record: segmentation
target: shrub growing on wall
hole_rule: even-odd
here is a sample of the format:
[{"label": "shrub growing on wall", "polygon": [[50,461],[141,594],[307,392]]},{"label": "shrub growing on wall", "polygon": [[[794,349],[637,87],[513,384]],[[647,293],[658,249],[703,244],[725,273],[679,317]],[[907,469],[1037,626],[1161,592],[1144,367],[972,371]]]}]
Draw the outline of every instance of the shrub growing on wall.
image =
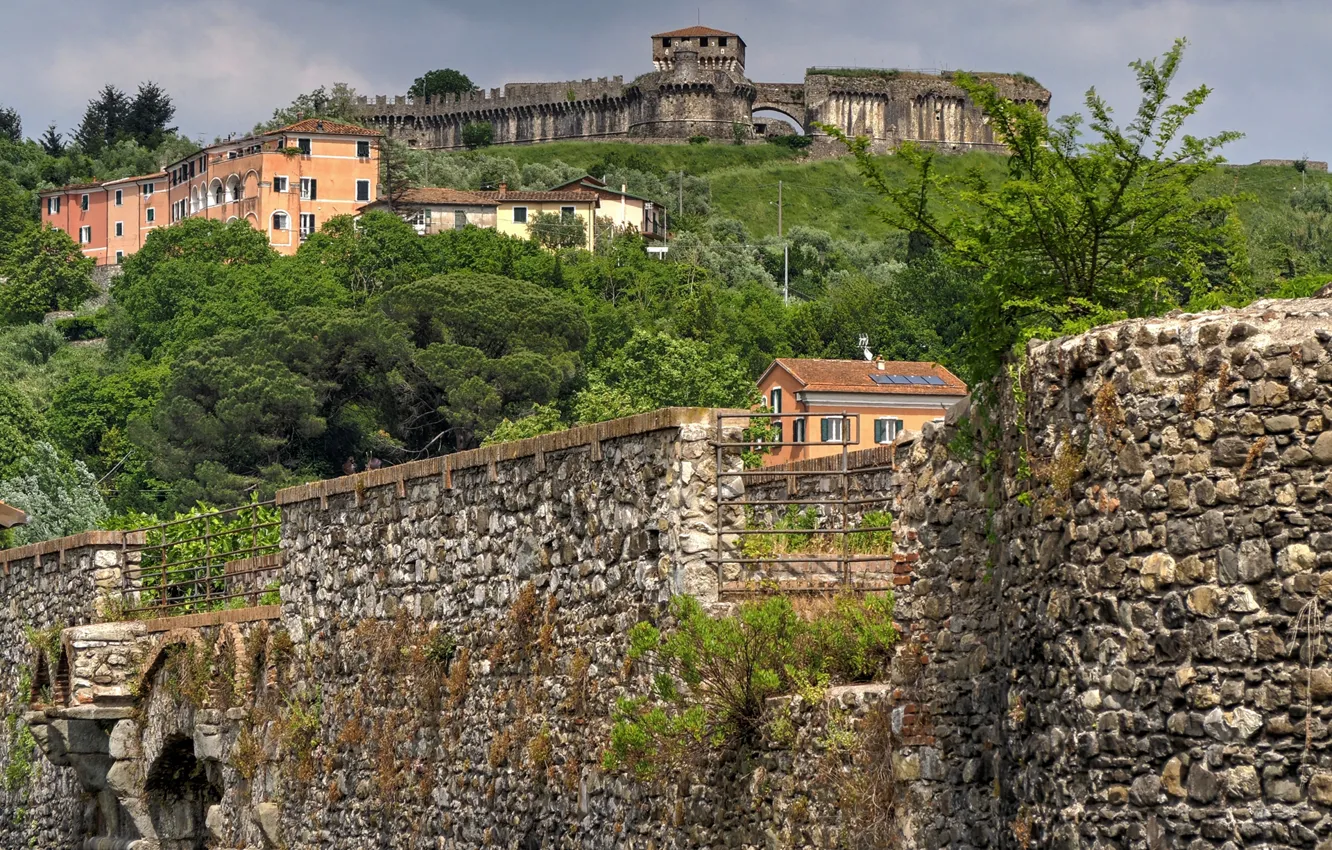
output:
[{"label": "shrub growing on wall", "polygon": [[629,662],[645,664],[653,674],[650,692],[618,701],[610,744],[602,760],[606,771],[625,771],[644,781],[696,762],[708,752],[755,745],[761,737],[770,698],[835,681],[869,680],[886,665],[898,635],[892,624],[894,597],[888,593],[881,595],[846,595],[814,609],[810,617],[802,617],[788,597],[776,596],[745,602],[727,616],[712,617],[694,597],[678,596],[671,604],[672,624],[664,630],[644,621],[631,628]]}]

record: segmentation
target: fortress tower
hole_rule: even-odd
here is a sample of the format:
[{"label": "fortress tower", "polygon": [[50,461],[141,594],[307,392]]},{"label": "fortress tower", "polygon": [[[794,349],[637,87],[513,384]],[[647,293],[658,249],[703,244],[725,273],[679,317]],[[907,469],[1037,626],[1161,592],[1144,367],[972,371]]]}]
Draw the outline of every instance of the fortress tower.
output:
[{"label": "fortress tower", "polygon": [[675,66],[677,53],[692,51],[697,54],[699,66],[707,70],[724,70],[744,75],[746,42],[736,34],[701,26],[697,26],[654,35],[651,37],[654,68],[658,71],[671,71]]}]

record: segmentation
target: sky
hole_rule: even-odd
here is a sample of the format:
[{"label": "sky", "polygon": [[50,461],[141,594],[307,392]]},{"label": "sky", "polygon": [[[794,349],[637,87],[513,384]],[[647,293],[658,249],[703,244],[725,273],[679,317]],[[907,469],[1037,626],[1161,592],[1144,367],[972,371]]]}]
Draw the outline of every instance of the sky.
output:
[{"label": "sky", "polygon": [[88,100],[108,81],[132,93],[141,81],[152,79],[168,91],[177,106],[176,124],[184,134],[203,141],[250,128],[303,91],[344,81],[363,94],[400,94],[427,69],[453,66],[487,89],[509,83],[621,75],[628,79],[651,69],[649,35],[697,23],[741,34],[748,46],[747,76],[758,82],[799,82],[807,65],[1020,71],[1033,75],[1053,92],[1052,114],[1080,111],[1086,89],[1095,85],[1126,123],[1138,101],[1130,61],[1160,55],[1180,36],[1190,39],[1176,93],[1205,82],[1214,92],[1188,130],[1198,135],[1237,129],[1246,137],[1224,149],[1231,162],[1251,162],[1261,158],[1332,159],[1332,123],[1326,53],[1332,42],[1332,4],[1322,0],[768,0],[654,0],[495,0],[463,3],[452,0],[136,0],[0,0],[0,15],[10,32],[0,56],[0,104],[20,111],[27,136],[37,137],[51,121],[64,133],[77,125]]}]

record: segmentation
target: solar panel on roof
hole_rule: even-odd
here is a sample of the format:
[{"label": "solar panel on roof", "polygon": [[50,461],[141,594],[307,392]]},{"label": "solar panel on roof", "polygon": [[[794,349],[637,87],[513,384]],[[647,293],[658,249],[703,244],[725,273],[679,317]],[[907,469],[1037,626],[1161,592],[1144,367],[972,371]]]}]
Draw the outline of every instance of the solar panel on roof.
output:
[{"label": "solar panel on roof", "polygon": [[910,383],[918,385],[925,385],[929,382],[922,376],[907,376]]},{"label": "solar panel on roof", "polygon": [[945,382],[943,379],[936,376],[927,376],[925,379],[929,385],[938,386],[944,386]]},{"label": "solar panel on roof", "polygon": [[890,376],[877,374],[870,375],[871,380],[877,384],[884,385],[893,383]]}]

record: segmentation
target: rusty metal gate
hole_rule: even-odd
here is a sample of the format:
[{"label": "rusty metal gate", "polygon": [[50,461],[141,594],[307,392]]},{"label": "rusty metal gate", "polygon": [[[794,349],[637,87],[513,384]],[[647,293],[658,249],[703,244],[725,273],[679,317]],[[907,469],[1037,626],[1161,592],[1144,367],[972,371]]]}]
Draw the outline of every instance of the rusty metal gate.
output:
[{"label": "rusty metal gate", "polygon": [[[860,551],[862,542],[891,537],[891,525],[865,525],[866,516],[885,516],[890,501],[887,494],[869,495],[863,485],[866,476],[893,471],[892,463],[855,467],[849,463],[851,446],[859,442],[861,414],[844,412],[828,414],[721,412],[716,415],[715,452],[716,534],[713,563],[717,571],[720,591],[725,594],[764,593],[774,591],[884,590],[893,588],[891,541],[886,552]],[[745,432],[765,423],[824,419],[840,421],[840,439],[814,442],[788,440],[796,428],[783,429],[781,439],[761,439]],[[776,466],[744,468],[743,454],[766,449],[838,444],[838,454]],[[792,541],[807,543],[804,551],[790,551]],[[792,516],[813,526],[791,527]],[[768,520],[784,509],[786,528],[781,520]],[[785,489],[784,495],[776,496],[765,491]]]}]

